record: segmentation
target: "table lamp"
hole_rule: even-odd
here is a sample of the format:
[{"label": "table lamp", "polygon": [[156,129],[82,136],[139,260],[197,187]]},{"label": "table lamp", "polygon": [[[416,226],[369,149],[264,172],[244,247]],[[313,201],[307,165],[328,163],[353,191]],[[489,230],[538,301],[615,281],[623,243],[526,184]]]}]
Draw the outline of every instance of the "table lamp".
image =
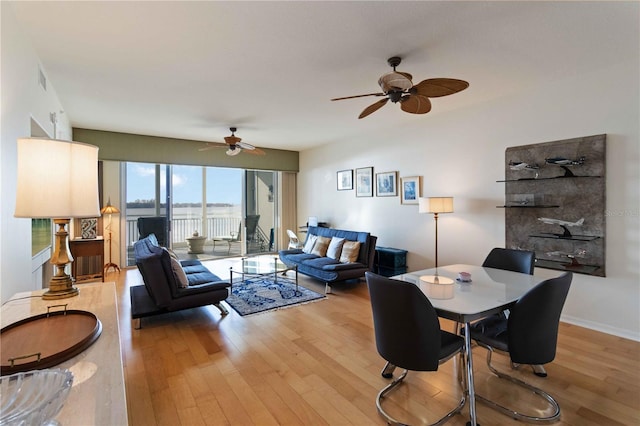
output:
[{"label": "table lamp", "polygon": [[115,263],[112,262],[112,232],[111,228],[112,222],[112,214],[116,214],[121,213],[119,209],[111,204],[109,197],[107,204],[100,211],[101,215],[108,214],[109,218],[108,224],[105,229],[109,230],[109,236],[108,240],[109,248],[109,259],[108,263],[104,267],[104,273],[106,274],[110,268],[114,268],[114,273],[115,271],[119,272],[120,270],[119,266]]},{"label": "table lamp", "polygon": [[435,268],[438,264],[438,214],[443,213],[453,213],[453,197],[428,197],[428,198],[419,198],[419,213],[430,213],[434,214],[435,224]]},{"label": "table lamp", "polygon": [[65,272],[66,266],[74,261],[69,249],[69,243],[67,227],[71,218],[94,218],[99,216],[98,186],[98,147],[78,142],[41,138],[22,138],[17,140],[17,184],[16,203],[14,216],[26,218],[52,218],[57,228],[55,235],[54,249],[51,260],[56,270],[49,284],[49,290],[42,295],[43,299],[58,299],[76,296],[79,291],[73,284],[74,279]]}]

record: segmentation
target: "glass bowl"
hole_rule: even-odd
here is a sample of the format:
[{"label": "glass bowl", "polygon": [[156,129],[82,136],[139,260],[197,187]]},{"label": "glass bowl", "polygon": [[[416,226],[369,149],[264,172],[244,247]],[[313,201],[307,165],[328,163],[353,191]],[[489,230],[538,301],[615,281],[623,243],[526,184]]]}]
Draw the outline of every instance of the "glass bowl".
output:
[{"label": "glass bowl", "polygon": [[58,424],[54,419],[62,407],[70,391],[73,381],[73,375],[69,370],[53,369],[46,369],[19,373],[0,377],[0,426],[9,425],[24,426],[31,425],[51,425]]}]

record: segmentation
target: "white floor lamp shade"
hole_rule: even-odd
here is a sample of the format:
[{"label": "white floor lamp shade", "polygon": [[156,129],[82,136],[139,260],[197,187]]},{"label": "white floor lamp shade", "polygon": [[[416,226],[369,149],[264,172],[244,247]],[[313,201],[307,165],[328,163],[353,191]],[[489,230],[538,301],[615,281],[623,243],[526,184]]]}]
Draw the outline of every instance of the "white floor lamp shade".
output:
[{"label": "white floor lamp shade", "polygon": [[438,215],[441,213],[453,213],[453,197],[428,197],[428,198],[419,198],[419,213],[429,213],[434,214],[435,224],[435,266],[438,267]]}]

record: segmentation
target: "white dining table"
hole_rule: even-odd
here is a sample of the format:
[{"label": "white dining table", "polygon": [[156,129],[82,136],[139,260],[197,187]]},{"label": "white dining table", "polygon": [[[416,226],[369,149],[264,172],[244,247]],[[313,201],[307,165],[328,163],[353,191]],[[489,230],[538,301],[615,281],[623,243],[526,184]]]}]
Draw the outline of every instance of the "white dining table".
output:
[{"label": "white dining table", "polygon": [[[467,264],[454,264],[393,276],[392,278],[416,284],[427,296],[437,312],[438,316],[464,324],[466,330],[472,321],[483,318],[507,309],[511,306],[530,289],[546,279],[538,276]],[[469,424],[473,426],[477,424],[473,370],[473,362],[470,333],[464,335],[465,341],[469,410],[470,420]],[[471,282],[459,282],[458,277],[460,272],[466,272],[471,274]]]}]

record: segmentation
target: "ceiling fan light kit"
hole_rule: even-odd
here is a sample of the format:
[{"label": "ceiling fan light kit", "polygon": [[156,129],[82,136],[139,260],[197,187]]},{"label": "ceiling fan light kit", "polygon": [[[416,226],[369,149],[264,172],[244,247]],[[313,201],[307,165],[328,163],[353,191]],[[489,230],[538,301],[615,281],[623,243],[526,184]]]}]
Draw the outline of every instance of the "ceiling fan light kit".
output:
[{"label": "ceiling fan light kit", "polygon": [[386,73],[379,78],[378,83],[383,92],[351,96],[331,99],[332,101],[371,96],[385,97],[364,109],[358,118],[364,118],[384,106],[389,100],[393,103],[399,103],[403,111],[414,114],[427,114],[431,109],[431,102],[429,98],[445,96],[460,92],[468,87],[469,83],[463,80],[444,78],[425,79],[416,85],[412,84],[412,74],[396,71],[396,67],[401,63],[401,57],[395,56],[388,59],[388,64],[393,68],[393,72]]},{"label": "ceiling fan light kit", "polygon": [[199,149],[199,151],[208,150],[214,148],[227,148],[226,155],[231,156],[237,155],[244,151],[251,154],[258,155],[267,155],[263,150],[245,142],[242,142],[241,138],[234,136],[237,129],[236,127],[230,127],[230,131],[232,132],[231,136],[224,137],[225,143],[209,143],[204,147]]},{"label": "ceiling fan light kit", "polygon": [[384,93],[400,90],[401,91],[409,90],[413,86],[410,78],[408,78],[404,75],[395,71],[382,75],[379,80],[378,83]]}]

